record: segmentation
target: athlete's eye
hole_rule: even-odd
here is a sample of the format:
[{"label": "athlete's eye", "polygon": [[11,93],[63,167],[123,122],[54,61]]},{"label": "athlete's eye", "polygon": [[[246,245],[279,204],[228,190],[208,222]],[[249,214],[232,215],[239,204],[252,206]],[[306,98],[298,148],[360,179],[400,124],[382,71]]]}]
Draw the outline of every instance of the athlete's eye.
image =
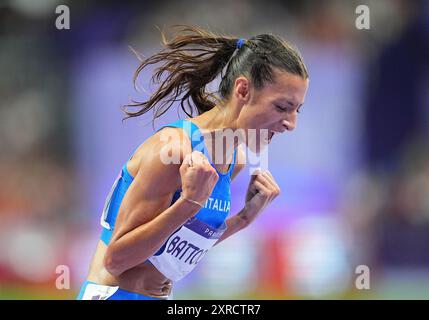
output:
[{"label": "athlete's eye", "polygon": [[[293,108],[292,107],[288,108],[290,107],[283,107],[279,105],[275,105],[276,107],[279,111],[280,112],[287,112],[290,108],[291,110],[292,112],[293,110]],[[301,105],[297,108],[296,112],[297,110],[297,113],[301,113],[300,108],[301,110],[302,105]]]},{"label": "athlete's eye", "polygon": [[275,105],[277,109],[281,112],[286,112],[287,110],[287,108],[282,107],[278,105]]}]

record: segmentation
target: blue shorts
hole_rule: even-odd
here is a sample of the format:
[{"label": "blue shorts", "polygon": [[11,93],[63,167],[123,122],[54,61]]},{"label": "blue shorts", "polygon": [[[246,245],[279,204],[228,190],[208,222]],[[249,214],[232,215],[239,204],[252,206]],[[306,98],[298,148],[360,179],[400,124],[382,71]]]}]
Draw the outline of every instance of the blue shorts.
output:
[{"label": "blue shorts", "polygon": [[75,300],[164,300],[172,298],[170,297],[162,298],[158,298],[144,295],[124,290],[118,287],[115,287],[103,285],[99,285],[93,282],[89,281],[85,281],[82,286],[79,294]]}]

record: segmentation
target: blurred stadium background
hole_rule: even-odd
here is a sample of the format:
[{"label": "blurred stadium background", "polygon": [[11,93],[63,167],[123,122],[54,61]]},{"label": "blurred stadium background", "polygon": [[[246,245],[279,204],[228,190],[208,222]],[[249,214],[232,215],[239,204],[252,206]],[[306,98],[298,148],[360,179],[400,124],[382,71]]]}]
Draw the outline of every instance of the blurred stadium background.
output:
[{"label": "blurred stadium background", "polygon": [[[269,151],[269,167],[284,192],[253,225],[215,248],[189,277],[176,284],[173,297],[186,299],[201,298],[321,299],[429,298],[429,1],[382,0],[370,1],[196,1],[134,1],[1,0],[0,8],[0,177],[0,299],[73,299],[85,276],[100,233],[99,219],[104,200],[118,172],[133,150],[153,132],[149,116],[122,122],[121,104],[144,97],[133,90],[132,75],[138,63],[128,45],[147,56],[160,49],[160,34],[155,26],[167,27],[173,24],[193,24],[245,38],[260,33],[275,33],[294,43],[302,53],[310,71],[310,89],[295,132],[274,139]],[[246,171],[233,184],[232,214],[241,208],[249,177]],[[371,270],[371,290],[357,290],[355,267],[366,264]],[[57,30],[55,8],[61,4],[69,5],[71,15],[70,30]],[[370,30],[357,30],[355,9],[361,3],[370,7]],[[57,265],[70,267],[70,290],[58,290],[55,285]],[[177,119],[177,110],[172,110],[155,127]]]}]

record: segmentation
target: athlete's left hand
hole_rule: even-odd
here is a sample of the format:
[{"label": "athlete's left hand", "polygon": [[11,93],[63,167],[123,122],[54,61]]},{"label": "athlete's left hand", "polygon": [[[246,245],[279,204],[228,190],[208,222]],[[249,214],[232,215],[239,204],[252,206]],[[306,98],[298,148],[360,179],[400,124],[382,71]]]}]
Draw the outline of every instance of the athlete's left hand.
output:
[{"label": "athlete's left hand", "polygon": [[245,203],[245,207],[239,214],[241,218],[246,221],[246,225],[250,223],[263,211],[265,207],[275,199],[280,193],[280,189],[274,178],[271,173],[267,170],[260,171],[262,170],[257,169],[253,173],[247,190]]}]

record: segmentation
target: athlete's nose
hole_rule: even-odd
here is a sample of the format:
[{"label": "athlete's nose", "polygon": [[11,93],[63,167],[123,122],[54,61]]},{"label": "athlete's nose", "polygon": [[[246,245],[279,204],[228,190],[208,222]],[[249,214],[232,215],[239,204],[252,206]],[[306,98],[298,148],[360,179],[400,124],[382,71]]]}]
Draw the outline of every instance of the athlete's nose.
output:
[{"label": "athlete's nose", "polygon": [[283,126],[287,129],[285,130],[291,131],[295,129],[296,125],[296,119],[291,119],[289,120],[283,120]]}]

